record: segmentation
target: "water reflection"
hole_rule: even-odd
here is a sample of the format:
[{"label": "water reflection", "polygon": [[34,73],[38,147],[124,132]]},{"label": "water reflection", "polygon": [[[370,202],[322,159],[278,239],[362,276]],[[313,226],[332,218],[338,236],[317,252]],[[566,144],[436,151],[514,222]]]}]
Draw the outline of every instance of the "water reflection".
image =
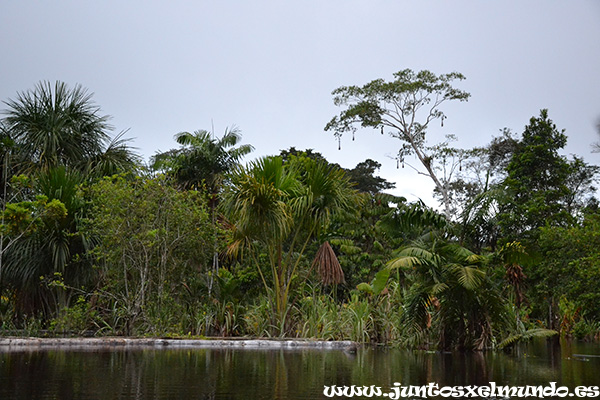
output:
[{"label": "water reflection", "polygon": [[306,399],[323,398],[323,385],[376,385],[388,389],[395,381],[407,385],[424,385],[432,381],[442,385],[486,385],[492,381],[504,385],[545,385],[552,381],[573,388],[580,385],[600,385],[600,357],[574,358],[573,354],[600,355],[600,347],[593,345],[566,343],[559,347],[548,347],[544,341],[509,353],[447,354],[403,351],[391,349],[362,349],[353,354],[340,351],[306,350],[293,351],[275,350],[192,349],[119,351],[67,351],[63,350],[0,352],[0,399],[7,399],[286,399]]}]

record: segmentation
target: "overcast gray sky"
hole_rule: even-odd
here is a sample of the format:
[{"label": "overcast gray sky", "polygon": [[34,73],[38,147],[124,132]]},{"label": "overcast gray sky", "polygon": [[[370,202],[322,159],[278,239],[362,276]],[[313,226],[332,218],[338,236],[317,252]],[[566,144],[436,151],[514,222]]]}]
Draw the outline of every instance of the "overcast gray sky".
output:
[{"label": "overcast gray sky", "polygon": [[459,137],[458,147],[467,148],[488,143],[504,126],[520,133],[533,115],[538,117],[540,108],[549,108],[549,116],[570,138],[565,154],[576,153],[592,164],[600,164],[600,154],[590,154],[590,144],[599,139],[594,126],[600,115],[600,0],[518,0],[507,1],[471,0],[407,1],[402,0],[156,1],[62,1],[0,0],[0,101],[16,97],[17,92],[32,89],[40,80],[63,81],[70,85],[81,84],[92,92],[103,113],[111,115],[116,131],[128,129],[134,145],[146,159],[154,153],[177,147],[172,136],[178,132],[208,129],[221,136],[227,126],[235,125],[241,129],[244,143],[254,144],[256,150],[247,160],[294,146],[299,149],[314,148],[329,160],[350,168],[369,157],[384,164],[379,174],[398,185],[394,192],[413,200],[420,196],[431,204],[431,183],[408,168],[398,170],[391,158],[400,143],[371,130],[358,133],[354,142],[344,137],[341,152],[332,134],[323,130],[326,123],[341,110],[332,104],[331,90],[343,85],[361,85],[377,78],[392,79],[392,73],[407,68],[416,70],[427,69],[437,74],[459,71],[468,78],[457,86],[472,93],[469,102],[448,105],[444,127],[434,127],[427,133],[431,144],[452,133]]}]

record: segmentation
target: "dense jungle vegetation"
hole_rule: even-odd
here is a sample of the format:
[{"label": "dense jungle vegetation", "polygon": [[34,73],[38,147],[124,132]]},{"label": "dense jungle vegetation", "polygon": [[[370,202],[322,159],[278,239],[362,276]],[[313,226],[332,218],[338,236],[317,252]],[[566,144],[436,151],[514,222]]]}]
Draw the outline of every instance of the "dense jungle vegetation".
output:
[{"label": "dense jungle vegetation", "polygon": [[220,136],[203,130],[176,134],[172,150],[156,154],[146,165],[122,134],[113,135],[108,121],[85,88],[46,81],[5,101],[0,121],[1,144],[0,335],[64,335],[237,336],[342,339],[419,348],[472,350],[504,347],[531,337],[559,335],[591,340],[600,336],[600,211],[593,191],[598,169],[579,158],[560,155],[568,139],[543,109],[518,133],[505,129],[485,147],[468,149],[452,148],[453,137],[433,145],[426,143],[426,130],[436,120],[443,125],[445,101],[466,101],[470,95],[452,86],[463,75],[405,71],[396,72],[392,81],[375,80],[363,86],[340,87],[333,92],[334,103],[343,109],[324,129],[336,135],[382,133],[398,148],[397,167],[413,167],[433,180],[441,211],[385,193],[395,185],[376,175],[381,163],[368,159],[349,170],[329,162],[317,150],[286,149],[277,155],[244,161],[254,147],[241,144],[241,133],[233,127]]}]

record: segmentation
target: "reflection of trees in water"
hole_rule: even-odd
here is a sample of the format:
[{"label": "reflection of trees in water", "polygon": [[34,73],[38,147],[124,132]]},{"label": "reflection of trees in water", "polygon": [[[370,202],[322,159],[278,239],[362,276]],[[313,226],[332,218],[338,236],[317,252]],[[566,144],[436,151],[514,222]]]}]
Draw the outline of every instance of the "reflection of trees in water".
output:
[{"label": "reflection of trees in water", "polygon": [[[95,352],[87,351],[56,351],[0,353],[0,398],[123,399],[162,399],[185,398],[210,399],[275,398],[320,398],[324,386],[374,385],[389,389],[395,381],[407,385],[423,385],[433,382],[443,385],[486,385],[493,380],[499,385],[545,385],[552,381],[571,387],[582,385],[596,385],[600,359],[587,362],[570,359],[564,348],[548,348],[544,344],[524,348],[514,354],[496,353],[435,353],[363,348],[354,354],[338,351],[304,350],[293,351],[275,350],[190,349]],[[578,348],[579,353],[587,350]]]},{"label": "reflection of trees in water", "polygon": [[258,351],[250,350],[199,350],[156,351],[143,353],[136,353],[124,360],[123,379],[121,391],[123,398],[181,398],[226,399],[267,397],[284,399],[293,394],[309,398],[315,395],[315,388],[321,391],[325,383],[324,370],[336,371],[341,358],[346,358],[342,352],[295,351],[291,352],[280,350]]}]

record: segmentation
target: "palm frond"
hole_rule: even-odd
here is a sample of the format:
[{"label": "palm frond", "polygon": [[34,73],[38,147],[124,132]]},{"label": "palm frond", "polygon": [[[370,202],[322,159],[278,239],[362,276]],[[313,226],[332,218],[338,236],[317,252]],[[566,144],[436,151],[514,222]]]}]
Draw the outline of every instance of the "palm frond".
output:
[{"label": "palm frond", "polygon": [[419,247],[408,247],[403,249],[399,253],[399,257],[411,257],[418,258],[421,262],[421,264],[439,264],[440,256],[426,249]]},{"label": "palm frond", "polygon": [[386,267],[392,270],[397,269],[411,269],[418,265],[422,265],[423,263],[422,259],[418,257],[414,256],[402,256],[397,258],[393,259],[386,264]]},{"label": "palm frond", "polygon": [[108,144],[105,150],[86,160],[84,169],[89,176],[96,177],[110,176],[124,172],[132,172],[136,170],[141,161],[140,155],[139,157],[128,144],[132,139],[123,137],[127,131],[123,131],[114,137]]},{"label": "palm frond", "polygon": [[430,291],[433,296],[437,296],[439,295],[446,290],[449,289],[449,285],[445,283],[441,282],[439,282],[432,285]]},{"label": "palm frond", "polygon": [[4,122],[16,145],[16,153],[21,161],[18,167],[20,172],[28,172],[63,165],[79,168],[84,161],[102,151],[110,140],[108,132],[114,129],[108,123],[109,116],[98,115],[101,109],[92,102],[92,95],[77,84],[72,90],[64,82],[56,82],[54,87],[48,82],[40,82],[33,90],[19,93],[16,100],[8,100]]},{"label": "palm frond", "polygon": [[516,334],[511,335],[502,341],[498,344],[498,348],[501,349],[511,346],[517,343],[529,340],[533,338],[544,338],[553,336],[558,335],[558,331],[548,329],[540,328],[534,328],[526,331],[522,333]]},{"label": "palm frond", "polygon": [[485,272],[475,267],[471,266],[463,266],[459,264],[453,264],[449,266],[450,271],[454,274],[459,284],[466,289],[473,290],[479,286],[483,281],[485,277]]},{"label": "palm frond", "polygon": [[408,324],[425,330],[428,318],[428,309],[431,305],[432,298],[428,290],[424,290],[425,288],[415,283],[405,298],[403,317]]}]

